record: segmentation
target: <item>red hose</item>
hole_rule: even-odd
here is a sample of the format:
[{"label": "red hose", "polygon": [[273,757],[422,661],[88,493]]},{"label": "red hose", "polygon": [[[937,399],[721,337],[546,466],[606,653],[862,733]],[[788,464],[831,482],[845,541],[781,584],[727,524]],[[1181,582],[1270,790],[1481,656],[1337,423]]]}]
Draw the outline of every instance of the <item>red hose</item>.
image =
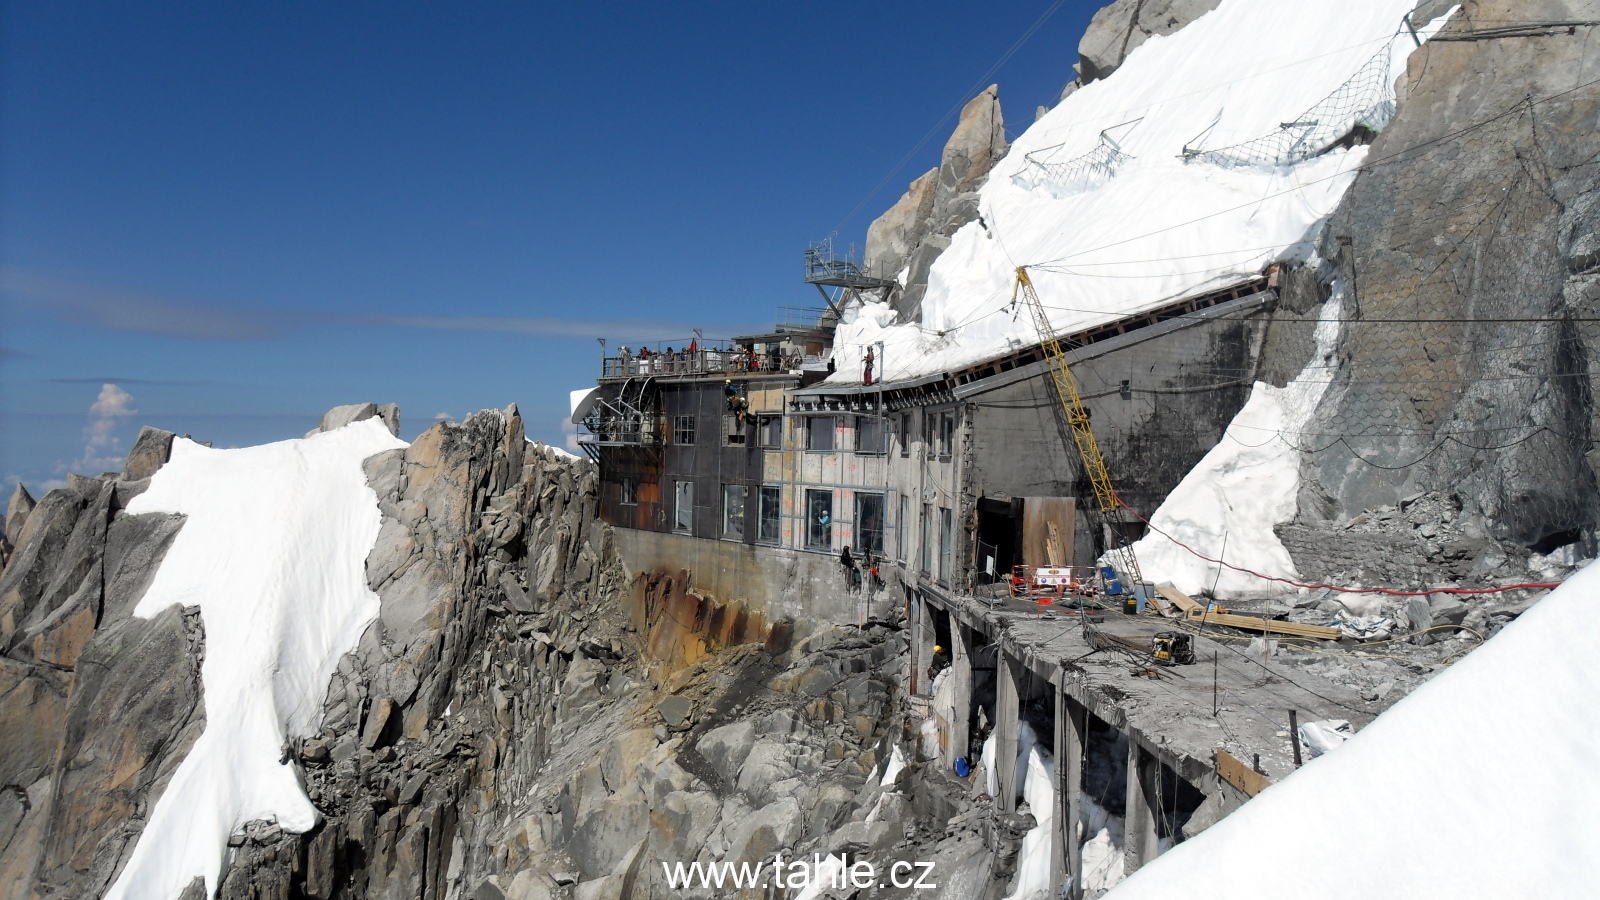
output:
[{"label": "red hose", "polygon": [[1500,587],[1479,589],[1447,588],[1423,591],[1405,591],[1380,588],[1356,588],[1342,587],[1326,584],[1308,584],[1268,575],[1230,564],[1203,554],[1155,526],[1113,492],[1115,498],[1120,505],[1131,513],[1149,528],[1200,559],[1264,580],[1281,583],[1300,588],[1317,589],[1324,588],[1345,593],[1374,593],[1397,596],[1425,596],[1436,593],[1449,594],[1490,594],[1523,589],[1559,587],[1560,582],[1542,583],[1524,583]]}]

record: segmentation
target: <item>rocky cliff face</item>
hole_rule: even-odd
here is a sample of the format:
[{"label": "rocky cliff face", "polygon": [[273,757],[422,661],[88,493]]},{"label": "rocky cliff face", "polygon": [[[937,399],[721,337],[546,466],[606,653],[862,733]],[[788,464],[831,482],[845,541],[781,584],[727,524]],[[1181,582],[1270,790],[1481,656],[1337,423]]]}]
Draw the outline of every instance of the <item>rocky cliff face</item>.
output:
[{"label": "rocky cliff face", "polygon": [[874,273],[882,277],[900,276],[901,287],[891,299],[901,321],[921,321],[921,300],[926,290],[928,271],[939,254],[949,246],[949,238],[958,228],[977,218],[978,191],[994,164],[1004,157],[1008,149],[997,85],[992,85],[963,107],[956,129],[944,147],[940,165],[914,180],[899,201],[868,227],[865,256]]},{"label": "rocky cliff face", "polygon": [[1219,5],[1220,0],[1118,0],[1096,12],[1079,44],[1080,62],[1073,67],[1079,77],[1064,90],[1063,97],[1079,87],[1108,76],[1119,67],[1128,54],[1153,36],[1172,34]]},{"label": "rocky cliff face", "polygon": [[[288,834],[271,822],[248,822],[231,838],[216,897],[621,898],[663,893],[663,863],[753,862],[787,854],[840,851],[922,858],[938,843],[969,882],[1007,877],[1027,816],[981,840],[977,813],[950,839],[945,823],[961,809],[974,809],[966,788],[918,765],[902,706],[907,649],[897,622],[819,629],[806,622],[757,622],[735,605],[696,593],[687,574],[626,581],[609,528],[599,520],[593,466],[527,443],[515,407],[435,426],[406,448],[371,456],[364,465],[384,518],[367,566],[368,583],[381,597],[379,617],[332,677],[319,733],[282,748],[322,819],[308,834]],[[171,608],[148,620],[129,615],[183,521],[173,516],[130,516],[120,510],[164,461],[172,435],[146,430],[122,475],[78,480],[29,509],[17,502],[17,551],[1,576],[6,641],[0,713],[7,790],[0,794],[0,860],[7,897],[102,896],[139,840],[143,818],[206,723],[199,671],[206,645],[200,611]],[[352,406],[329,414],[326,428],[378,413]],[[912,760],[884,785],[882,775],[895,753]],[[184,897],[208,896],[198,878]]]},{"label": "rocky cliff face", "polygon": [[1442,35],[1413,55],[1397,115],[1372,145],[1368,162],[1322,236],[1321,256],[1334,262],[1356,299],[1338,349],[1341,374],[1306,431],[1333,437],[1312,441],[1305,460],[1299,523],[1312,526],[1346,522],[1366,510],[1395,509],[1407,496],[1441,491],[1493,541],[1546,552],[1581,539],[1591,546],[1600,508],[1594,451],[1596,341],[1595,318],[1600,299],[1600,169],[1595,166],[1594,124],[1600,111],[1585,30],[1506,39],[1475,38],[1472,28],[1508,20],[1577,20],[1600,16],[1600,4],[1548,0],[1532,3],[1468,2]]},{"label": "rocky cliff face", "polygon": [[[48,492],[35,506],[20,486],[9,506],[7,536],[16,545],[0,577],[0,784],[0,893],[13,898],[33,895],[95,896],[103,891],[139,834],[148,804],[205,724],[198,666],[205,639],[197,617],[176,608],[147,621],[130,615],[182,521],[170,516],[128,516],[123,507],[147,486],[149,472],[133,466],[124,476],[71,477],[68,487]],[[172,435],[147,429],[138,442],[145,456],[170,443]]]}]

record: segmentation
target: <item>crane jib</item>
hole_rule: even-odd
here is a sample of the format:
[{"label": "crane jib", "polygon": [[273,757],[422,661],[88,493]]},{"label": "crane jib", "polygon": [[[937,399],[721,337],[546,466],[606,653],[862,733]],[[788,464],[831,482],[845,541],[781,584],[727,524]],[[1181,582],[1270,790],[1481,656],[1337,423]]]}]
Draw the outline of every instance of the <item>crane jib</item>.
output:
[{"label": "crane jib", "polygon": [[1025,267],[1017,267],[1012,302],[1020,296],[1027,306],[1039,338],[1042,351],[1049,363],[1053,382],[1096,499],[1098,517],[1106,527],[1109,552],[1123,581],[1136,589],[1144,583],[1137,560],[1118,513],[1121,502],[1113,486],[1109,472],[1090,423],[1090,414],[1083,402],[1067,361],[1066,352],[1057,338]]}]

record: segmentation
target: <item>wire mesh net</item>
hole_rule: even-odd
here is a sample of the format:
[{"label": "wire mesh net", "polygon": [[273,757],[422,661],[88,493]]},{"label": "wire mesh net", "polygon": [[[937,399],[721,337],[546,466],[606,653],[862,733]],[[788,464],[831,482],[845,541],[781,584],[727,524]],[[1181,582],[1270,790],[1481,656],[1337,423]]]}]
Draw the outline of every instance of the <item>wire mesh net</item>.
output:
[{"label": "wire mesh net", "polygon": [[1391,56],[1390,46],[1386,45],[1359,68],[1355,74],[1322,100],[1291,121],[1282,123],[1276,131],[1229,147],[1204,151],[1184,148],[1185,161],[1225,166],[1287,166],[1315,157],[1337,146],[1366,142],[1387,125],[1395,110],[1395,98],[1390,74]]},{"label": "wire mesh net", "polygon": [[1100,142],[1094,149],[1080,156],[1062,162],[1047,162],[1035,157],[1059,148],[1060,145],[1028,154],[1025,158],[1029,165],[1014,177],[1014,182],[1025,188],[1044,188],[1059,196],[1086,192],[1101,186],[1112,178],[1120,166],[1133,157],[1123,152],[1102,134]]},{"label": "wire mesh net", "polygon": [[1027,166],[1013,177],[1013,182],[1026,189],[1043,188],[1060,197],[1091,191],[1108,182],[1123,164],[1135,157],[1123,151],[1120,142],[1143,118],[1122,123],[1102,131],[1095,147],[1086,153],[1066,160],[1052,161],[1050,157],[1066,144],[1057,144],[1025,155]]}]

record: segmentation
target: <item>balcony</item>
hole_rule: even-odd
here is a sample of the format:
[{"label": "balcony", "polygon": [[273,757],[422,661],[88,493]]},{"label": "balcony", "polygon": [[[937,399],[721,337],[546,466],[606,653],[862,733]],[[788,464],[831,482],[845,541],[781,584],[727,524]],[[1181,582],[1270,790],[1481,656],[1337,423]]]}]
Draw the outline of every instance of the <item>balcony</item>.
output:
[{"label": "balcony", "polygon": [[600,379],[604,380],[644,376],[663,377],[721,377],[786,373],[824,362],[820,354],[814,360],[804,355],[790,355],[732,348],[660,353],[651,353],[647,356],[630,354],[604,357]]}]

